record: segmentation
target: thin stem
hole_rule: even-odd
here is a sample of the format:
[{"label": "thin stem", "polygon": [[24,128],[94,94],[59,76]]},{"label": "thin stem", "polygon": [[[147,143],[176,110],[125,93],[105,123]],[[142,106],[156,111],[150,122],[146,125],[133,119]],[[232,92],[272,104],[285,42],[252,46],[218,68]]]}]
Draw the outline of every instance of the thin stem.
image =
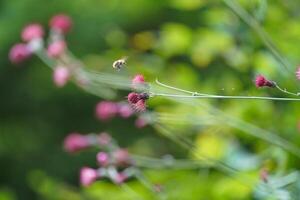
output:
[{"label": "thin stem", "polygon": [[[287,98],[273,97],[253,96],[236,96],[216,95],[204,94],[202,93],[194,92],[178,88],[162,83],[156,79],[156,83],[161,86],[166,88],[171,89],[182,92],[187,93],[192,95],[169,94],[165,93],[156,93],[152,92],[151,95],[152,97],[157,96],[167,97],[178,98],[199,98],[218,99],[245,99],[264,100],[284,101],[300,101],[300,99],[296,98]],[[282,89],[275,83],[276,88],[285,93],[294,95],[298,96],[297,94],[288,92],[288,91]]]},{"label": "thin stem", "polygon": [[[217,113],[221,115],[219,116],[224,116],[225,119],[233,119],[231,120],[225,120],[224,122],[229,124],[234,127],[241,129],[259,138],[264,140],[281,147],[287,150],[292,153],[298,157],[300,157],[300,150],[295,146],[291,144],[287,141],[281,138],[262,129],[256,127],[251,124],[245,122],[241,120],[238,120],[224,114],[216,109],[212,108],[213,114]],[[158,94],[152,94],[153,96],[157,95],[158,96],[160,95],[166,97],[172,98],[176,97],[181,98],[218,98],[225,99],[223,98],[232,99],[237,98],[246,99],[250,99],[271,100],[278,100],[299,101],[300,99],[294,98],[284,98],[262,97],[257,97],[235,96],[220,96],[216,95],[204,96],[192,96],[188,95]],[[185,90],[180,90],[186,92],[190,94],[192,92]],[[256,134],[260,132],[264,132],[264,134]],[[169,86],[165,84],[161,84],[159,85],[167,86]]]},{"label": "thin stem", "polygon": [[131,155],[136,162],[136,165],[140,167],[148,168],[153,169],[167,169],[180,170],[195,169],[199,169],[204,167],[199,161],[195,161],[186,159],[177,159],[167,160],[163,158],[161,159],[149,157],[138,155]]},{"label": "thin stem", "polygon": [[156,93],[152,93],[152,97],[159,96],[165,97],[180,98],[199,98],[206,99],[204,98],[211,99],[245,99],[262,100],[266,100],[283,101],[300,101],[300,99],[296,98],[287,98],[269,97],[249,96],[230,96],[212,95],[204,95],[200,96],[196,95],[192,96],[190,95],[180,95],[174,94]]},{"label": "thin stem", "polygon": [[157,78],[155,82],[159,85],[166,88],[182,92],[187,93],[188,93],[194,96],[194,95],[203,96],[201,95],[209,96],[209,94],[194,92],[182,89],[168,85],[165,84],[160,82]]},{"label": "thin stem", "polygon": [[55,61],[51,59],[47,56],[46,52],[47,51],[43,48],[35,52],[35,54],[48,66],[52,69],[53,69],[56,62],[57,61]]},{"label": "thin stem", "polygon": [[157,197],[157,199],[166,199],[162,197],[164,196],[160,196],[162,195],[158,193],[154,190],[154,185],[143,175],[141,171],[137,170],[135,174],[135,176],[140,183],[144,185],[144,187],[148,189],[151,193]]},{"label": "thin stem", "polygon": [[285,89],[282,89],[276,82],[272,82],[274,83],[276,88],[280,91],[287,94],[291,95],[298,96],[300,95],[300,93],[296,93],[290,92]]},{"label": "thin stem", "polygon": [[215,168],[219,170],[225,174],[237,180],[238,180],[245,185],[251,187],[253,187],[254,179],[251,177],[243,175],[243,173],[227,164],[222,161],[216,160],[212,158],[204,156],[204,155],[195,150],[194,144],[189,140],[189,141],[184,140],[184,138],[175,135],[167,128],[161,125],[155,125],[154,127],[158,130],[166,137],[167,137],[172,140],[179,145],[191,151],[199,160],[199,162],[203,162],[203,166],[210,166]]},{"label": "thin stem", "polygon": [[[266,130],[260,128],[252,124],[236,118],[231,115],[229,115],[216,108],[210,106],[206,104],[205,105],[202,103],[198,101],[197,103],[194,101],[186,101],[179,98],[170,98],[169,96],[170,100],[171,100],[182,103],[187,104],[194,107],[199,107],[199,106],[203,109],[207,110],[208,113],[215,117],[216,120],[222,123],[224,123],[230,126],[231,127],[235,128],[267,142],[280,147],[284,149],[298,157],[300,157],[300,150],[298,147],[277,135],[270,132]],[[196,121],[199,121],[195,118],[198,116],[194,115],[196,116],[192,118]]]}]

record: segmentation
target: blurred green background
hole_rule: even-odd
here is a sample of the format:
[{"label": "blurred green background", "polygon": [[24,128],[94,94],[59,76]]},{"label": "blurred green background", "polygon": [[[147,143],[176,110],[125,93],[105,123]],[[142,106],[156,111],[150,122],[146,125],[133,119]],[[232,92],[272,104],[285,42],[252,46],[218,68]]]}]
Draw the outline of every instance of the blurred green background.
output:
[{"label": "blurred green background", "polygon": [[[298,84],[294,76],[294,72],[299,61],[300,44],[300,18],[299,14],[300,2],[291,0],[242,0],[236,1],[256,19],[270,36],[288,63],[289,71],[278,61],[262,41],[255,31],[245,23],[221,0],[109,0],[78,0],[74,1],[60,0],[0,0],[0,139],[0,200],[23,199],[131,199],[155,198],[150,196],[138,197],[107,182],[98,182],[88,189],[82,189],[78,183],[78,171],[82,165],[95,166],[95,151],[90,151],[71,156],[64,152],[62,148],[63,138],[72,131],[85,133],[106,131],[112,134],[122,146],[127,147],[133,152],[159,157],[169,153],[179,158],[191,157],[190,152],[156,133],[156,129],[149,127],[141,130],[134,128],[134,118],[128,120],[116,119],[106,123],[100,122],[94,118],[94,109],[99,98],[84,92],[71,84],[61,89],[56,88],[52,82],[52,72],[36,57],[20,66],[12,66],[8,59],[8,53],[11,46],[20,40],[20,32],[25,25],[32,22],[42,23],[46,28],[50,17],[58,13],[65,13],[72,17],[75,26],[67,37],[69,49],[85,63],[94,69],[101,70],[104,63],[110,63],[118,55],[130,52],[137,56],[135,61],[136,71],[141,71],[152,80],[156,77],[183,88],[227,95],[266,95],[281,96],[277,91],[257,90],[253,85],[253,79],[256,74],[262,73],[293,91],[297,91]],[[169,199],[253,199],[252,189],[238,183],[224,174],[217,173],[209,176],[205,169],[199,172],[189,171],[150,170],[145,172],[156,182],[166,182],[166,189],[170,188]],[[299,137],[297,127],[299,116],[298,103],[291,103],[256,101],[234,101],[213,101],[213,105],[236,117],[276,133],[299,146]],[[270,145],[246,135],[240,131],[220,126],[222,134],[215,136],[210,134],[210,130],[191,130],[200,151],[217,158],[222,151],[229,145],[228,138],[236,140],[244,149],[258,155],[262,149],[268,149]],[[299,159],[281,150],[275,149],[287,160],[283,167],[286,172],[299,168]],[[186,109],[160,100],[152,102],[150,107],[169,110]],[[141,193],[146,193],[144,188],[137,182],[133,181],[131,186]],[[203,144],[203,138],[211,143]]]}]

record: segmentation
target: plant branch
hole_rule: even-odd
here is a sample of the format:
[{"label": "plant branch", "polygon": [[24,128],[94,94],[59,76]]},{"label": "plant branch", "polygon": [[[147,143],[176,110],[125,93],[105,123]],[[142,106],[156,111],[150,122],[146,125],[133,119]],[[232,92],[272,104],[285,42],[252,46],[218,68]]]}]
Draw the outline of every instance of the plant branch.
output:
[{"label": "plant branch", "polygon": [[[152,92],[151,95],[153,97],[158,96],[176,98],[189,98],[218,99],[244,99],[261,100],[265,100],[284,101],[300,101],[300,99],[296,98],[286,98],[274,97],[254,96],[234,96],[218,95],[214,95],[206,94],[195,92],[190,91],[174,87],[168,85],[160,82],[156,78],[156,83],[161,86],[166,88],[171,89],[178,91],[179,91],[190,94],[192,95],[169,94],[167,93],[156,93]],[[288,92],[288,91],[281,89],[276,83],[276,88],[285,93],[294,95],[298,96],[297,94]]]}]

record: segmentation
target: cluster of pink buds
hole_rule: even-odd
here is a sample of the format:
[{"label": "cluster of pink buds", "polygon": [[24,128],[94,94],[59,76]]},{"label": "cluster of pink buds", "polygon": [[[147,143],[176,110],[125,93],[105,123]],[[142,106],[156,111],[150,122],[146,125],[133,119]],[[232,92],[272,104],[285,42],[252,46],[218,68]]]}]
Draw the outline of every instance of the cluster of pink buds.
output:
[{"label": "cluster of pink buds", "polygon": [[127,104],[124,102],[103,101],[100,101],[96,106],[95,113],[97,118],[101,121],[107,121],[117,116],[119,116],[123,118],[127,118],[131,117],[134,113],[133,109]]},{"label": "cluster of pink buds", "polygon": [[127,99],[129,103],[135,111],[140,112],[142,112],[146,110],[146,102],[149,98],[150,97],[148,91],[147,93],[148,85],[147,83],[146,83],[143,75],[137,74],[132,80],[132,89],[136,91],[137,92],[132,92],[128,94]]},{"label": "cluster of pink buds", "polygon": [[80,183],[84,186],[88,186],[97,180],[107,178],[116,184],[121,184],[128,179],[134,176],[137,171],[133,165],[133,161],[127,149],[120,148],[114,141],[107,133],[101,133],[97,135],[93,134],[84,135],[77,133],[71,133],[65,138],[64,143],[64,147],[67,152],[71,153],[86,149],[90,147],[97,147],[102,150],[96,154],[96,160],[99,168],[95,169],[86,166],[81,168],[80,173]]},{"label": "cluster of pink buds", "polygon": [[150,98],[149,97],[148,93],[140,93],[133,92],[129,93],[127,97],[129,104],[133,107],[135,111],[140,112],[142,112],[146,110],[146,100]]},{"label": "cluster of pink buds", "polygon": [[275,83],[274,82],[267,79],[262,75],[258,75],[255,80],[255,83],[256,87],[260,88],[261,87],[275,87]]},{"label": "cluster of pink buds", "polygon": [[111,136],[108,134],[104,132],[97,135],[98,134],[91,134],[85,135],[78,133],[75,132],[68,135],[64,140],[64,150],[70,153],[74,153],[88,148],[94,146],[100,146],[103,148],[107,147],[111,144],[112,140]]},{"label": "cluster of pink buds", "polygon": [[[96,118],[100,120],[105,122],[110,120],[118,116],[119,116],[126,119],[134,115],[134,110],[132,106],[125,102],[102,101],[101,101],[96,105],[95,112]],[[138,128],[142,128],[146,126],[147,125],[149,120],[148,120],[144,117],[145,116],[139,115],[135,121],[135,126]]]},{"label": "cluster of pink buds", "polygon": [[11,49],[9,53],[9,58],[11,62],[15,64],[19,64],[30,58],[33,53],[41,48],[43,44],[42,41],[43,41],[44,31],[43,27],[39,24],[35,23],[33,23],[26,26],[21,33],[21,38],[23,42],[15,44]]},{"label": "cluster of pink buds", "polygon": [[134,176],[135,170],[131,163],[133,163],[127,150],[125,149],[117,148],[110,151],[104,152],[106,151],[100,151],[96,156],[96,160],[99,168],[95,169],[86,166],[81,168],[80,173],[80,183],[84,186],[88,186],[97,180],[101,179],[106,178],[110,180],[116,184],[121,184],[130,178]]},{"label": "cluster of pink buds", "polygon": [[35,23],[30,24],[25,27],[21,33],[21,37],[24,43],[19,43],[14,45],[11,49],[9,53],[9,58],[13,64],[19,64],[31,57],[32,54],[36,53],[40,53],[45,51],[46,56],[50,59],[54,59],[55,63],[59,63],[54,69],[53,76],[53,80],[56,86],[61,87],[65,85],[70,78],[71,74],[71,68],[66,64],[61,64],[63,63],[64,56],[67,49],[67,46],[64,38],[66,33],[69,32],[72,27],[72,22],[70,17],[62,14],[60,14],[51,18],[49,22],[50,31],[48,40],[49,42],[46,48],[44,46],[44,38],[45,32],[41,24]]}]

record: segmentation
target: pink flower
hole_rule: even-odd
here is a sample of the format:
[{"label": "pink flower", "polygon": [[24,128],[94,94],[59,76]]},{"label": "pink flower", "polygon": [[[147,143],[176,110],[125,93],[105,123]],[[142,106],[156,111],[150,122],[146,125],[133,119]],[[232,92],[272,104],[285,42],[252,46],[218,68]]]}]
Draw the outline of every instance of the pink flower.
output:
[{"label": "pink flower", "polygon": [[118,112],[120,116],[124,118],[128,118],[134,113],[133,109],[129,105],[125,103],[122,103],[118,105]]},{"label": "pink flower", "polygon": [[83,167],[82,169],[81,167],[80,174],[80,181],[81,185],[85,186],[85,187],[90,185],[94,182],[95,182],[98,177],[97,170],[87,167]]},{"label": "pink flower", "polygon": [[119,149],[113,152],[113,154],[114,161],[115,161],[117,165],[121,166],[125,166],[129,164],[130,164],[131,160],[130,161],[129,151],[128,153],[127,149]]},{"label": "pink flower", "polygon": [[69,68],[67,68],[63,66],[59,66],[55,68],[53,74],[53,80],[56,86],[59,87],[63,87],[67,82],[70,78],[70,73],[68,69]]},{"label": "pink flower", "polygon": [[114,117],[115,117],[118,111],[118,107],[116,103],[109,101],[102,101],[96,105],[96,117],[100,120],[105,121],[109,120]]},{"label": "pink flower", "polygon": [[134,84],[138,84],[145,83],[145,79],[143,75],[139,74],[137,75],[132,79],[132,83]]},{"label": "pink flower", "polygon": [[149,99],[149,95],[146,93],[140,93],[140,94],[132,92],[133,93],[129,93],[127,97],[129,103],[133,108],[134,110],[138,112],[142,112],[146,110],[146,100]]},{"label": "pink flower", "polygon": [[137,89],[143,85],[144,83],[145,85],[145,80],[143,75],[139,74],[135,76],[132,80],[132,88]]},{"label": "pink flower", "polygon": [[54,29],[65,34],[65,33],[69,32],[72,26],[72,21],[70,17],[66,15],[62,14],[58,14],[58,15],[52,17],[49,23],[49,26]]},{"label": "pink flower", "polygon": [[267,79],[263,76],[262,75],[258,75],[255,80],[255,83],[256,87],[275,87],[275,86],[274,82],[271,81]]},{"label": "pink flower", "polygon": [[103,152],[99,152],[96,157],[97,161],[99,165],[104,167],[108,165],[109,163],[109,155],[107,153]]},{"label": "pink flower", "polygon": [[104,132],[102,133],[100,133],[98,137],[98,141],[99,145],[104,146],[108,145],[108,143],[109,145],[112,139],[110,135]]},{"label": "pink flower", "polygon": [[30,24],[26,26],[23,30],[21,34],[22,39],[26,42],[28,42],[34,39],[41,38],[44,36],[44,31],[41,25],[39,24],[33,23],[35,24]]},{"label": "pink flower", "polygon": [[78,133],[71,133],[65,138],[64,143],[64,148],[67,152],[72,153],[76,152],[80,150],[88,148],[90,146],[90,142],[87,136],[82,135]]},{"label": "pink flower", "polygon": [[18,43],[20,44],[15,44],[11,49],[9,53],[9,58],[12,63],[17,64],[18,64],[24,61],[30,57],[31,55],[31,53],[27,47],[26,44]]},{"label": "pink flower", "polygon": [[48,56],[53,58],[54,57],[58,57],[64,53],[66,48],[66,43],[62,40],[58,40],[60,41],[56,41],[49,45],[47,50]]},{"label": "pink flower", "polygon": [[138,93],[132,92],[128,94],[127,98],[129,103],[131,104],[135,104],[139,101],[140,97]]},{"label": "pink flower", "polygon": [[133,104],[133,108],[138,112],[144,112],[146,109],[146,103],[144,99],[139,100],[136,104]]},{"label": "pink flower", "polygon": [[128,179],[127,175],[121,172],[119,173],[115,176],[113,181],[117,184],[122,184],[125,180],[126,182],[127,177]]},{"label": "pink flower", "polygon": [[296,76],[299,81],[300,79],[300,68],[299,66],[296,72]]},{"label": "pink flower", "polygon": [[138,128],[142,128],[146,126],[147,125],[147,121],[142,117],[138,117],[135,121],[135,126]]}]

